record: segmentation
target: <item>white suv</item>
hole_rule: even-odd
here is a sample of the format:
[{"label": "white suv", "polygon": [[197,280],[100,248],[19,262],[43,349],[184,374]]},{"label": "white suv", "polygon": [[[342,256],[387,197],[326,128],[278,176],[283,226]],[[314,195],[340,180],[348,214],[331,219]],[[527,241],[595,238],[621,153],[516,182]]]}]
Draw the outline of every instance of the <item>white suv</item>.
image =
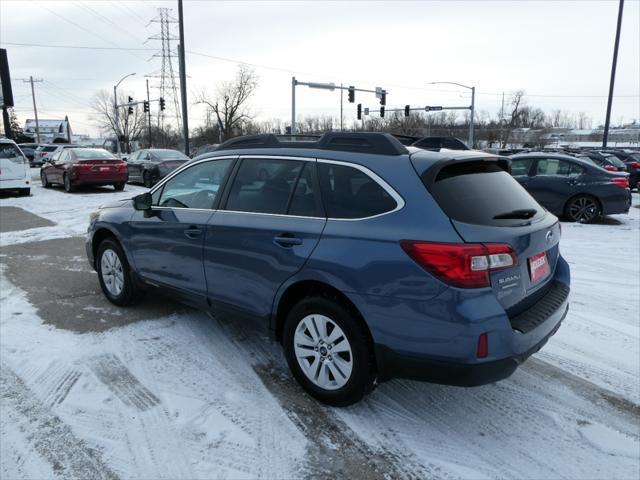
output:
[{"label": "white suv", "polygon": [[16,190],[22,195],[30,195],[31,179],[29,164],[28,160],[14,141],[6,138],[0,138],[0,190]]}]

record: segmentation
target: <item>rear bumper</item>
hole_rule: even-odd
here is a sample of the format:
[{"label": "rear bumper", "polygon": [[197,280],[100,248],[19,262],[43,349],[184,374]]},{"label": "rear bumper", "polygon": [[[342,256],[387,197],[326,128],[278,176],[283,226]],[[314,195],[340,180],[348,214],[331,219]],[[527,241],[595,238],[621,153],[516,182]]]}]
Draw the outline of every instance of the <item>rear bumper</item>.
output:
[{"label": "rear bumper", "polygon": [[384,347],[376,347],[376,358],[379,365],[384,365],[383,371],[379,373],[379,380],[383,381],[393,378],[403,378],[447,385],[471,387],[493,383],[509,377],[517,368],[524,361],[542,348],[557,331],[568,312],[568,303],[564,302],[563,309],[556,313],[559,317],[553,325],[552,330],[525,352],[498,360],[482,363],[467,364],[444,361],[395,353],[391,349]]},{"label": "rear bumper", "polygon": [[0,178],[0,189],[11,190],[26,189],[31,187],[31,181],[27,176],[17,179],[10,179],[5,180]]},{"label": "rear bumper", "polygon": [[76,173],[71,175],[71,180],[73,185],[86,185],[90,184],[95,185],[107,185],[119,183],[126,183],[128,178],[127,171],[123,172],[106,174]]}]

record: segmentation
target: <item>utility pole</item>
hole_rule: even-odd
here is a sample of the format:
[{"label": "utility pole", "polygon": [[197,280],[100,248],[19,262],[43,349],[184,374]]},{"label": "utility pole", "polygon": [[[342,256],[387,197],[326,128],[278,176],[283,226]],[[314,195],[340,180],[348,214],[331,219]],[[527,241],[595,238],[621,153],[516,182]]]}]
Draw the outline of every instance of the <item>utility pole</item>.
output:
[{"label": "utility pole", "polygon": [[150,113],[151,107],[149,91],[149,81],[147,77],[146,82],[147,101],[148,109],[147,115],[148,137],[148,142],[149,148],[152,148],[151,131],[151,111]]},{"label": "utility pole", "polygon": [[185,62],[184,29],[183,6],[182,0],[178,0],[179,26],[179,38],[180,36],[179,55],[180,85],[182,109],[182,123],[184,135],[185,149],[185,155],[189,156],[189,141],[188,118],[188,112],[187,99]]},{"label": "utility pole", "polygon": [[23,80],[23,82],[29,82],[31,85],[32,97],[34,113],[36,125],[36,142],[40,144],[40,136],[39,123],[36,103],[34,83],[44,82],[42,79],[38,79],[34,80],[32,76],[30,76],[29,80]]},{"label": "utility pole", "polygon": [[295,76],[292,79],[292,100],[291,117],[291,121],[290,134],[295,136],[296,132],[296,106],[295,104],[296,98],[295,94],[297,90],[295,90],[297,83]]},{"label": "utility pole", "polygon": [[475,85],[472,89],[471,104],[470,124],[469,137],[469,147],[473,150],[475,142],[474,133],[474,124],[475,102]]},{"label": "utility pole", "polygon": [[613,95],[614,90],[615,78],[617,63],[618,51],[620,36],[623,11],[624,0],[619,0],[619,5],[617,21],[617,26],[615,39],[612,65],[610,81],[610,85],[607,106],[606,116],[603,137],[603,148],[607,147],[609,129]]},{"label": "utility pole", "polygon": [[341,82],[340,87],[340,131],[343,131],[343,85]]}]

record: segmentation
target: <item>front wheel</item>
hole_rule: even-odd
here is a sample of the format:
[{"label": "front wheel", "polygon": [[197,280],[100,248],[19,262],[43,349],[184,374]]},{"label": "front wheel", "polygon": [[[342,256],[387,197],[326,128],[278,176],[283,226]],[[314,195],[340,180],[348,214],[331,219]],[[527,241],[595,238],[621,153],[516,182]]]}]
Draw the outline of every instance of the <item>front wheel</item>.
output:
[{"label": "front wheel", "polygon": [[565,217],[572,222],[587,223],[591,223],[597,220],[602,214],[599,202],[593,197],[588,195],[579,195],[570,200],[565,207]]},{"label": "front wheel", "polygon": [[323,297],[308,297],[293,307],[287,316],[283,332],[283,348],[289,366],[295,378],[306,391],[321,402],[335,406],[347,406],[357,402],[373,389],[375,379],[372,353],[365,329],[353,314],[339,303]]},{"label": "front wheel", "polygon": [[131,270],[126,257],[121,247],[115,240],[107,239],[99,245],[96,257],[96,268],[101,288],[108,300],[114,304],[120,306],[131,305],[138,297],[138,289],[133,279]]},{"label": "front wheel", "polygon": [[43,187],[45,188],[49,188],[51,187],[51,183],[49,183],[46,177],[46,175],[42,170],[40,173],[41,182]]},{"label": "front wheel", "polygon": [[152,176],[151,178],[151,173],[147,171],[144,171],[143,176],[143,183],[146,188],[151,188],[153,185]]},{"label": "front wheel", "polygon": [[119,184],[114,184],[114,189],[117,191],[123,191],[125,187],[125,183],[117,183]]}]

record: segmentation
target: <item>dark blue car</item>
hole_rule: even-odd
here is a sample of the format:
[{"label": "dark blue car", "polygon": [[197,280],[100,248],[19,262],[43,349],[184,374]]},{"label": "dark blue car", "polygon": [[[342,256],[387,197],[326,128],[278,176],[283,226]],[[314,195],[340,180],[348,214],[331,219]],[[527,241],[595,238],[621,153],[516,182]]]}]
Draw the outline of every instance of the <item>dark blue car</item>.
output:
[{"label": "dark blue car", "polygon": [[598,220],[602,215],[628,213],[631,203],[631,193],[629,187],[629,173],[607,171],[590,160],[561,154],[554,154],[541,152],[516,155],[512,156],[512,175],[539,203],[554,214],[575,222],[588,223]]},{"label": "dark blue car", "polygon": [[379,382],[398,377],[467,386],[486,384],[508,377],[522,361],[535,352],[555,333],[568,310],[569,268],[559,251],[560,229],[557,218],[538,204],[509,174],[509,160],[476,151],[431,152],[404,146],[390,135],[374,133],[328,134],[316,141],[287,141],[272,135],[234,138],[215,151],[198,157],[160,182],[149,192],[94,212],[87,235],[87,254],[107,298],[116,305],[127,305],[137,299],[140,289],[161,288],[184,302],[215,314],[260,321],[281,343],[292,373],[309,394],[330,405],[347,405],[358,401]]}]

